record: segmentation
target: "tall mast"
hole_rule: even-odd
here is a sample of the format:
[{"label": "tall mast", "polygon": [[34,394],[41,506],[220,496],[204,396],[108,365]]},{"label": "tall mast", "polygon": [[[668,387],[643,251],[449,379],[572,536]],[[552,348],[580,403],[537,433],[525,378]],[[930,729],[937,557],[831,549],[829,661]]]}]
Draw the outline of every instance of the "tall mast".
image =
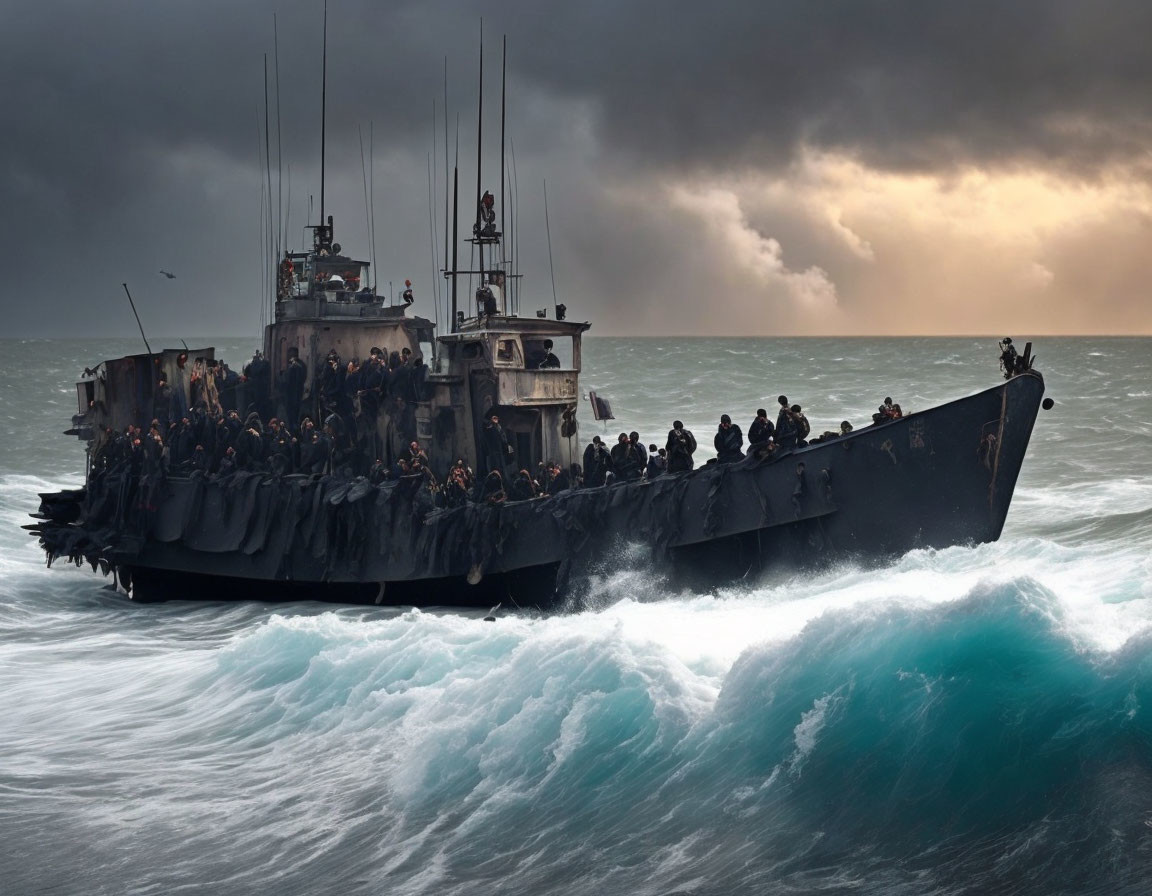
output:
[{"label": "tall mast", "polygon": [[377,277],[378,273],[375,233],[374,214],[375,210],[374,195],[374,122],[370,120],[369,161],[369,168],[370,218],[369,224],[372,253],[372,294],[376,295]]},{"label": "tall mast", "polygon": [[477,247],[479,251],[479,267],[481,282],[483,282],[484,263],[483,244],[480,240],[480,236],[482,228],[481,219],[481,179],[483,103],[483,31],[481,18],[480,33],[479,93],[478,106],[477,155],[476,210],[476,221],[474,233],[477,240]]},{"label": "tall mast", "polygon": [[554,306],[558,303],[555,281],[554,268],[552,256],[552,247],[550,235],[550,222],[548,208],[547,183],[545,178],[543,185],[546,226],[548,253],[549,263],[553,294]]},{"label": "tall mast", "polygon": [[[505,231],[505,143],[506,99],[506,51],[507,47],[506,34],[503,38],[502,65],[501,112],[500,194],[500,218],[501,224],[500,229],[502,235]],[[504,247],[502,242],[501,247],[501,262],[505,261]]]},{"label": "tall mast", "polygon": [[277,116],[277,141],[278,165],[277,188],[277,222],[276,226],[277,240],[275,258],[275,263],[279,264],[281,250],[287,248],[286,244],[288,237],[283,214],[283,183],[281,113],[278,50],[278,27],[276,13],[274,12],[275,89]]},{"label": "tall mast", "polygon": [[[269,211],[268,222],[268,249],[271,254],[278,250],[278,245],[274,248],[270,159],[269,106],[267,54],[264,54],[264,126],[265,160]],[[272,294],[273,307],[279,295],[279,284],[277,274],[278,258],[273,253],[271,261],[273,289]]]},{"label": "tall mast", "polygon": [[[449,168],[447,161],[449,143],[448,142],[448,59],[445,55],[444,64],[444,102],[443,109],[444,131],[445,188],[445,202],[444,223],[445,227],[444,244],[445,255],[444,264],[444,272],[446,277],[449,269],[449,228],[450,224],[449,207],[449,180],[448,176]],[[449,322],[448,332],[452,332],[453,323]]]},{"label": "tall mast", "polygon": [[448,332],[456,332],[457,324],[457,261],[458,239],[458,167],[454,167],[453,178],[452,244],[452,277],[451,300],[451,319]]},{"label": "tall mast", "polygon": [[325,222],[325,160],[326,140],[326,53],[327,47],[326,42],[327,20],[327,0],[325,0],[324,7],[323,29],[322,82],[322,135],[321,160],[320,222],[323,226]]}]

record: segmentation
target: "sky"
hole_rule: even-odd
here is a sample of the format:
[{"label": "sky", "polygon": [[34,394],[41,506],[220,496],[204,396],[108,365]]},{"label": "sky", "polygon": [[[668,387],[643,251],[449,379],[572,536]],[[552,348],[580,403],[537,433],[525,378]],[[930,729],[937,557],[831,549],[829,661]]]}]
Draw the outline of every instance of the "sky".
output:
[{"label": "sky", "polygon": [[[485,47],[483,188],[500,193],[500,40],[507,38],[506,212],[512,215],[525,314],[559,300],[601,335],[1152,334],[1152,4],[1142,1],[746,0],[576,3],[329,0],[326,209],[347,252],[375,260],[380,290],[413,280],[417,313],[435,319],[444,247],[444,71],[447,63],[449,155],[459,141],[462,222],[474,216],[478,47],[482,16]],[[147,331],[163,335],[256,335],[269,305],[267,235],[300,249],[320,203],[322,1],[48,0],[0,8],[0,112],[0,234],[14,261],[0,297],[3,336],[132,335],[136,326],[121,284],[127,281]],[[270,78],[269,165],[265,160],[265,58]],[[270,179],[273,224],[265,223]]]}]

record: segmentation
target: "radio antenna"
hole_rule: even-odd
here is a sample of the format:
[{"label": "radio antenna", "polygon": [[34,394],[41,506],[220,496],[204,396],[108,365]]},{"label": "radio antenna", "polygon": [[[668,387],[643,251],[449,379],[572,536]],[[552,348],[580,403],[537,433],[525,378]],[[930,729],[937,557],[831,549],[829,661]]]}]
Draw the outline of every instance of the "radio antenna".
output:
[{"label": "radio antenna", "polygon": [[324,213],[325,209],[325,161],[326,139],[326,69],[327,44],[326,40],[327,24],[327,0],[325,0],[324,7],[323,32],[322,77],[322,121],[321,172],[320,215],[321,224],[325,223]]},{"label": "radio antenna", "polygon": [[149,344],[147,340],[138,314],[133,300],[126,283],[121,283],[128,298],[142,337],[148,353],[151,357],[152,353]]},{"label": "radio antenna", "polygon": [[550,234],[550,224],[548,206],[547,189],[546,178],[543,184],[547,240],[551,278],[554,301],[554,306],[557,301],[557,296],[554,271],[552,251],[552,244]]}]

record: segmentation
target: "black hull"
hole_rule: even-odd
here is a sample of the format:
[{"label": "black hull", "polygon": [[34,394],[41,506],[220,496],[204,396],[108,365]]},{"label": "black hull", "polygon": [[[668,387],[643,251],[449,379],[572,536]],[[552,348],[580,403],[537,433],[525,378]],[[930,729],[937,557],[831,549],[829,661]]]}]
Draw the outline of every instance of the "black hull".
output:
[{"label": "black hull", "polygon": [[120,571],[139,599],[316,599],[363,603],[490,606],[502,600],[528,605],[575,592],[587,571],[599,568],[627,543],[647,544],[654,563],[697,585],[729,582],[781,565],[807,566],[849,560],[880,562],[913,549],[994,541],[1000,536],[1042,397],[1043,378],[1030,372],[978,394],[765,461],[752,459],[644,482],[566,492],[546,500],[435,511],[405,484],[240,474],[221,481],[203,477],[171,478],[157,488],[154,512],[146,515],[126,509],[136,503],[122,481],[93,479],[86,491],[45,495],[37,530],[49,555]]}]

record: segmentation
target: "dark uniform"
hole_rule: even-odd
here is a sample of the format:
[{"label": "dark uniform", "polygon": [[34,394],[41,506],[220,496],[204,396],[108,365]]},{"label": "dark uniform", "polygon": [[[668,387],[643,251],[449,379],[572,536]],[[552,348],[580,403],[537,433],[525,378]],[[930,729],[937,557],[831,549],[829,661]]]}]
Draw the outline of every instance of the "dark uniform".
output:
[{"label": "dark uniform", "polygon": [[697,443],[694,436],[690,430],[685,429],[680,421],[674,421],[673,428],[669,433],[666,445],[668,460],[668,473],[688,471],[692,469],[694,464],[692,456],[697,448]]},{"label": "dark uniform", "polygon": [[249,363],[244,369],[244,374],[248,381],[248,400],[263,420],[270,419],[273,415],[271,392],[271,364],[257,352]]},{"label": "dark uniform", "polygon": [[764,446],[775,434],[775,427],[768,418],[766,409],[758,409],[756,418],[749,427],[748,439],[750,451]]},{"label": "dark uniform", "polygon": [[729,415],[725,414],[721,416],[721,421],[714,439],[714,445],[719,463],[733,463],[742,459],[744,455],[742,448],[744,440],[742,432],[738,425],[732,424]]},{"label": "dark uniform", "polygon": [[503,471],[511,457],[512,453],[511,447],[496,415],[492,415],[484,424],[482,435],[485,469],[489,471]]},{"label": "dark uniform", "polygon": [[786,396],[779,396],[778,400],[781,405],[775,428],[775,442],[782,449],[796,448],[799,437],[798,428],[788,404]]},{"label": "dark uniform", "polygon": [[285,410],[285,421],[289,430],[296,433],[299,429],[301,405],[307,377],[307,367],[296,354],[290,358],[286,368],[282,375],[283,389],[283,399]]},{"label": "dark uniform", "polygon": [[561,367],[561,363],[557,356],[552,352],[553,344],[552,340],[545,340],[544,345],[544,352],[542,357],[537,366],[540,369],[556,369]]},{"label": "dark uniform", "polygon": [[583,457],[584,482],[590,487],[604,485],[604,475],[610,467],[611,461],[608,451],[599,436],[595,436],[586,448]]},{"label": "dark uniform", "polygon": [[646,476],[649,481],[667,472],[668,466],[666,453],[665,449],[658,449],[654,444],[649,446],[650,451],[653,452],[649,458],[646,469]]}]

